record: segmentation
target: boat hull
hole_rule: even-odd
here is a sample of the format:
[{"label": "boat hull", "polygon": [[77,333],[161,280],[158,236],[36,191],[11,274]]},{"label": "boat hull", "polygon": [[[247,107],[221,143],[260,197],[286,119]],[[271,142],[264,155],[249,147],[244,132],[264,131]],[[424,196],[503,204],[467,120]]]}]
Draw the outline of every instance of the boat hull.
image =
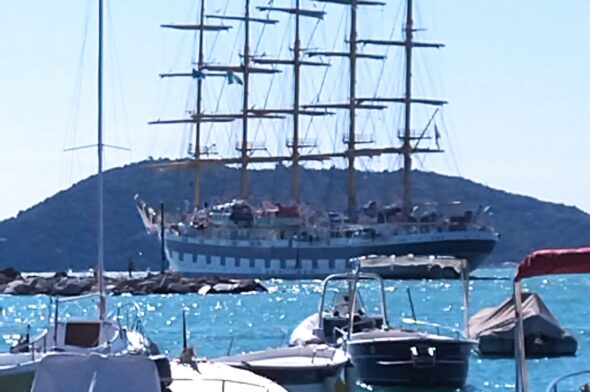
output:
[{"label": "boat hull", "polygon": [[344,368],[349,364],[349,358],[342,350],[322,345],[308,345],[310,346],[287,347],[269,349],[255,352],[217,358],[214,361],[252,372],[274,381],[284,387],[290,392],[333,392]]},{"label": "boat hull", "polygon": [[25,372],[8,375],[0,376],[0,391],[23,392],[30,392],[33,382],[35,373],[32,371],[26,372]]},{"label": "boat hull", "polygon": [[286,373],[284,370],[270,367],[260,367],[256,366],[252,367],[244,366],[243,367],[237,366],[239,368],[250,371],[263,377],[267,378],[276,382],[290,392],[331,392],[335,390],[339,377],[332,369],[301,369],[296,371],[290,370]]},{"label": "boat hull", "polygon": [[[40,357],[36,360],[30,360],[22,361],[21,357],[30,355],[28,354],[20,354],[2,353],[0,356],[0,391],[23,392],[29,392],[32,386],[35,374],[40,358]],[[11,357],[15,358],[14,363],[10,365]]]},{"label": "boat hull", "polygon": [[436,340],[415,338],[417,339],[391,339],[361,340],[349,342],[349,351],[353,365],[357,373],[359,381],[371,385],[422,387],[448,387],[457,388],[464,385],[468,374],[470,352],[473,346],[473,342],[458,340]]},{"label": "boat hull", "polygon": [[[166,250],[171,269],[182,274],[204,276],[210,275],[238,278],[253,278],[314,279],[323,278],[331,274],[350,271],[351,266],[348,259],[361,256],[374,255],[442,255],[468,259],[470,272],[477,269],[493,249],[498,239],[497,234],[493,232],[483,232],[467,231],[463,232],[433,233],[409,235],[396,235],[386,239],[344,238],[332,239],[328,241],[261,240],[260,241],[215,239],[200,237],[181,236],[173,234],[166,234]],[[442,278],[440,269],[419,266],[389,272],[387,278]]]}]

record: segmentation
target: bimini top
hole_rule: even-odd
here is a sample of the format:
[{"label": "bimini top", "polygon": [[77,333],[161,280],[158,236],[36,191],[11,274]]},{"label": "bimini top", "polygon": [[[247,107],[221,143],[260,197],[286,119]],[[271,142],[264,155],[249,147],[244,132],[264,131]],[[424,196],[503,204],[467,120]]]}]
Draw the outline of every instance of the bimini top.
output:
[{"label": "bimini top", "polygon": [[590,247],[584,247],[580,248],[548,249],[538,250],[525,257],[518,267],[514,280],[516,283],[524,278],[538,276],[542,275],[559,274],[590,273]]}]

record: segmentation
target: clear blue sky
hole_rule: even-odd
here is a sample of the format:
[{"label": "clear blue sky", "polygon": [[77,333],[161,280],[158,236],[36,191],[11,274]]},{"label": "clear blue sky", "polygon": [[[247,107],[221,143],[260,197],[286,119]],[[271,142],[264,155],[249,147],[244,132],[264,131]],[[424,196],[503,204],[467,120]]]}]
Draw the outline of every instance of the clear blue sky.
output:
[{"label": "clear blue sky", "polygon": [[[444,42],[447,48],[424,56],[428,65],[418,69],[430,69],[434,80],[432,91],[451,102],[444,112],[447,134],[442,146],[456,157],[456,166],[450,153],[442,157],[428,157],[416,163],[418,168],[464,177],[503,190],[575,206],[590,212],[587,148],[590,144],[588,109],[590,101],[590,45],[590,2],[583,0],[556,1],[546,0],[415,0],[419,9],[417,25],[429,29],[420,35],[426,40]],[[2,188],[0,219],[11,217],[96,171],[94,150],[63,153],[64,148],[92,144],[95,140],[95,0],[25,1],[0,1],[0,136],[0,181]],[[196,11],[196,0],[129,0],[109,2],[106,44],[107,126],[105,130],[107,143],[132,148],[131,152],[109,150],[105,159],[109,168],[155,156],[184,156],[189,133],[185,128],[148,127],[148,120],[180,116],[189,105],[190,81],[161,81],[156,74],[170,70],[186,70],[190,62],[191,34],[160,30],[160,23],[192,21]],[[361,19],[360,35],[387,38],[402,0],[388,0],[388,8]],[[342,42],[344,37],[337,25],[341,17],[328,18],[317,34],[316,43]],[[220,62],[229,62],[220,48],[231,48],[234,40],[226,38],[217,43],[217,53],[209,53]],[[385,71],[384,85],[398,85],[396,62]],[[287,106],[290,96],[275,91],[271,101]],[[227,0],[209,0],[211,13],[224,9]],[[371,65],[360,72],[374,82],[379,68]],[[304,88],[307,95],[322,79],[315,75]],[[286,24],[269,36],[276,41]],[[328,7],[331,14],[341,15],[340,7]],[[253,93],[253,100],[264,98],[264,92]],[[234,89],[230,100],[238,100],[239,90]],[[275,5],[287,5],[290,0],[275,0]],[[431,92],[426,83],[417,92]],[[277,49],[277,42],[267,45],[267,50]],[[397,19],[396,33],[401,30],[401,21]],[[358,167],[369,168],[373,164],[365,162]]]}]

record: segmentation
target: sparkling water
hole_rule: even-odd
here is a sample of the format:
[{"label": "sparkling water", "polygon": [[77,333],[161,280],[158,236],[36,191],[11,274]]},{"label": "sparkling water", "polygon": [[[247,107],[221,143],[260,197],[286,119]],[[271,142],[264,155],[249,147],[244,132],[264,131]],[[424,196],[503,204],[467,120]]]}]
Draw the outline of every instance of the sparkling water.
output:
[{"label": "sparkling water", "polygon": [[[115,310],[119,305],[138,303],[144,330],[165,352],[172,356],[178,355],[182,346],[182,311],[186,310],[189,333],[189,342],[200,356],[210,357],[286,344],[290,333],[300,321],[318,309],[321,292],[321,281],[286,281],[275,280],[262,282],[270,292],[235,295],[171,295],[113,296],[108,299],[109,310]],[[579,340],[577,356],[551,359],[528,360],[530,391],[544,391],[547,384],[564,373],[590,368],[590,336],[588,308],[590,304],[590,279],[581,275],[563,275],[531,279],[525,282],[525,288],[538,292],[562,325]],[[402,318],[412,316],[406,288],[410,288],[417,318],[459,329],[463,328],[462,285],[459,281],[442,280],[404,281],[388,280],[386,286],[388,312],[390,324],[399,326]],[[25,334],[29,324],[33,335],[42,331],[54,317],[48,296],[0,296],[0,351],[7,351],[20,334]],[[473,354],[470,363],[468,384],[463,391],[498,391],[514,389],[515,368],[513,359],[485,359]],[[496,306],[512,294],[512,269],[477,270],[477,275],[486,278],[470,282],[471,315],[483,307]],[[60,318],[74,317],[81,318],[96,317],[96,303],[92,298],[60,304]],[[377,287],[370,287],[363,297],[366,306],[375,309],[378,305]],[[564,386],[563,391],[577,391],[579,386],[590,379],[590,375],[576,378]],[[135,313],[122,311],[121,317],[134,319]]]}]

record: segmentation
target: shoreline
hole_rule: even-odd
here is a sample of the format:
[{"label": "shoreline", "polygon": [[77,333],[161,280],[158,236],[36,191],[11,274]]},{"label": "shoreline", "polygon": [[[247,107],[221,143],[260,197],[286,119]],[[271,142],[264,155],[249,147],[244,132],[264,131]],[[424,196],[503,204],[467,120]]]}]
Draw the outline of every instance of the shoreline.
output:
[{"label": "shoreline", "polygon": [[[249,279],[232,279],[212,277],[185,277],[170,271],[165,271],[164,273],[138,272],[131,273],[131,278],[127,272],[105,273],[105,286],[108,294],[116,295],[127,294],[136,295],[159,294],[176,294],[197,293],[202,295],[209,294],[236,294],[248,292],[266,292],[267,290],[262,284],[255,280]],[[64,272],[22,273],[11,267],[0,270],[0,294],[11,295],[37,295],[41,294],[55,296],[77,296],[98,292],[97,282],[92,272],[75,273],[71,272]]]}]

